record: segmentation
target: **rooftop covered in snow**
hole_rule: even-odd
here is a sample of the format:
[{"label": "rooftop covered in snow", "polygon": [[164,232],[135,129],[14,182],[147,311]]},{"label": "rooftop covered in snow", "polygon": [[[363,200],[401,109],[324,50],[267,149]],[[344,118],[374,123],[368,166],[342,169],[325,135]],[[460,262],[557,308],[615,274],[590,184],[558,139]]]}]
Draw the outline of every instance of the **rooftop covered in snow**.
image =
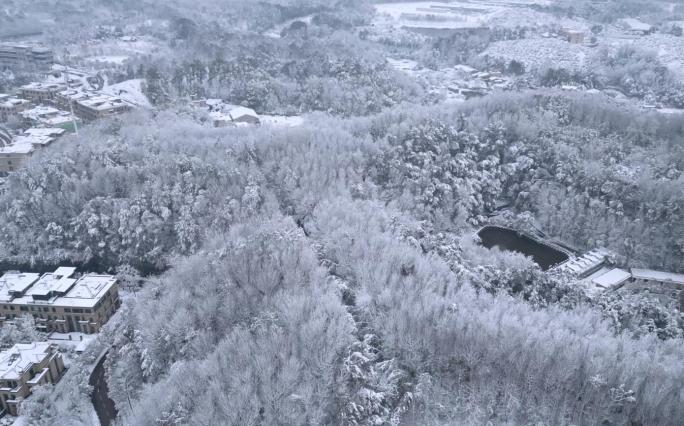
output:
[{"label": "rooftop covered in snow", "polygon": [[680,274],[646,269],[642,269],[632,268],[631,272],[634,278],[639,280],[656,281],[665,283],[669,283],[680,284],[684,285],[684,274]]},{"label": "rooftop covered in snow", "polygon": [[7,350],[0,352],[0,379],[5,380],[19,380],[24,372],[29,369],[35,364],[40,363],[50,354],[50,350],[51,344],[43,342],[35,342],[26,344],[17,344]]}]

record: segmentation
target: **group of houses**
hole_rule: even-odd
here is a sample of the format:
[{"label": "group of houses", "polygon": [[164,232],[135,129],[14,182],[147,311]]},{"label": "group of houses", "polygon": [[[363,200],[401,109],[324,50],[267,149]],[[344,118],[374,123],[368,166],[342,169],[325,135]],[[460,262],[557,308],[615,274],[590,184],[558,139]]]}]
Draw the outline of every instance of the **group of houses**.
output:
[{"label": "group of houses", "polygon": [[[120,305],[117,280],[114,276],[94,274],[76,275],[76,267],[59,267],[53,272],[41,274],[9,271],[0,277],[0,323],[12,322],[25,315],[32,317],[38,330],[45,332],[90,334],[99,332],[102,327],[111,317]],[[0,352],[0,405],[3,412],[16,416],[21,402],[31,394],[31,390],[34,386],[57,383],[66,367],[57,346],[48,342],[32,342],[23,344],[17,344]]]},{"label": "group of houses", "polygon": [[465,100],[484,96],[496,89],[504,89],[509,88],[510,80],[503,75],[503,73],[496,71],[481,71],[466,65],[461,64],[454,66],[455,76],[449,84],[448,87],[449,92],[462,96]]},{"label": "group of houses", "polygon": [[1,133],[6,137],[0,138],[0,174],[12,172],[28,160],[35,151],[46,146],[67,132],[75,129],[79,122],[89,122],[128,111],[134,108],[132,104],[118,97],[88,87],[80,80],[73,80],[73,84],[50,82],[33,82],[20,87],[16,95],[0,94],[0,125],[7,124],[28,130],[12,133],[6,130]]},{"label": "group of houses", "polygon": [[49,145],[66,132],[64,128],[30,128],[18,135],[14,135],[4,129],[0,128],[0,174],[14,171],[28,160],[34,151]]},{"label": "group of houses", "polygon": [[651,293],[674,294],[684,291],[684,274],[680,274],[649,269],[635,268],[626,269],[615,267],[615,254],[604,248],[600,248],[588,252],[578,257],[569,260],[559,265],[555,269],[562,272],[568,273],[577,278],[586,285],[590,293],[608,290],[616,290],[626,286],[634,289],[643,288],[648,289]]}]

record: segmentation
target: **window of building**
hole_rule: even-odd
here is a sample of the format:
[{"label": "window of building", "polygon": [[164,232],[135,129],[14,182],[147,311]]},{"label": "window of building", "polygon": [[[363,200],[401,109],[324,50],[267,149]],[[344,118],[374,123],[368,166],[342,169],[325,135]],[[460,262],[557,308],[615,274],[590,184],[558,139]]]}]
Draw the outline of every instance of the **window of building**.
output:
[{"label": "window of building", "polygon": [[28,308],[25,306],[21,306],[20,309],[20,311],[28,311]]}]

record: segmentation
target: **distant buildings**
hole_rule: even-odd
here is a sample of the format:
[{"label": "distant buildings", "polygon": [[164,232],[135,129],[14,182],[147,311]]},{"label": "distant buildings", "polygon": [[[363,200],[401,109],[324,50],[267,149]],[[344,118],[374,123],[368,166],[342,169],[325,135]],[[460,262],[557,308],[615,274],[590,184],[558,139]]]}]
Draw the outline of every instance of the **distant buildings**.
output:
[{"label": "distant buildings", "polygon": [[35,150],[45,147],[64,134],[65,130],[61,128],[31,128],[20,135],[14,136],[6,130],[0,129],[0,173],[7,173],[15,170],[25,162]]},{"label": "distant buildings", "polygon": [[19,113],[29,108],[31,104],[28,100],[15,97],[5,94],[0,94],[0,123],[4,123],[9,121],[13,118],[18,117]]},{"label": "distant buildings", "polygon": [[90,121],[121,113],[126,112],[132,109],[132,105],[117,97],[95,91],[68,89],[56,93],[54,99],[54,103],[61,108],[68,110],[73,107],[74,113],[83,120]]},{"label": "distant buildings", "polygon": [[680,290],[684,290],[684,274],[680,274],[644,269],[639,269],[633,268],[631,270],[632,282],[639,284],[648,284]]},{"label": "distant buildings", "polygon": [[586,278],[598,271],[606,264],[613,255],[613,253],[606,249],[600,248],[586,253],[579,257],[567,261],[561,264],[556,268],[560,271],[567,272],[579,278]]},{"label": "distant buildings", "polygon": [[10,143],[12,144],[4,145],[0,144],[0,173],[6,173],[14,171],[25,162],[27,158],[31,155],[34,150],[33,146],[29,144],[18,144]]},{"label": "distant buildings", "polygon": [[585,39],[585,33],[582,31],[564,28],[560,32],[560,36],[570,43],[576,44],[580,44],[584,43]]},{"label": "distant buildings", "polygon": [[44,47],[27,45],[15,43],[0,43],[0,69],[35,68],[43,70],[49,69],[54,64],[54,55],[51,49]]},{"label": "distant buildings", "polygon": [[73,125],[73,118],[71,114],[65,111],[50,106],[40,105],[24,111],[20,113],[27,125],[38,125],[56,127],[61,127],[69,130]]},{"label": "distant buildings", "polygon": [[52,101],[57,93],[65,89],[65,86],[61,84],[35,82],[20,87],[19,92],[20,96],[36,103],[40,103]]},{"label": "distant buildings", "polygon": [[636,35],[648,35],[654,31],[654,27],[651,25],[634,18],[627,18],[619,20],[618,24],[623,30],[629,34]]},{"label": "distant buildings", "polygon": [[18,408],[22,401],[30,395],[34,386],[56,383],[61,377],[65,369],[62,357],[56,346],[48,343],[32,343],[28,344],[17,344],[7,350],[0,352],[0,403],[4,411],[14,416],[18,415]]},{"label": "distant buildings", "polygon": [[70,332],[95,333],[106,323],[120,305],[117,281],[115,277],[108,275],[86,274],[79,278],[74,278],[75,268],[69,267],[60,267],[54,272],[41,275],[34,273],[7,272],[0,279],[0,321],[10,321],[22,315],[32,315],[38,328],[47,332],[54,331],[64,333]]},{"label": "distant buildings", "polygon": [[592,295],[607,290],[624,289],[628,291],[639,292],[647,291],[654,294],[663,294],[676,295],[684,292],[684,274],[680,274],[646,269],[631,268],[631,272],[624,269],[614,267],[614,253],[602,248],[591,251],[581,256],[567,261],[556,267],[556,270],[568,273],[577,278],[579,283],[587,289],[587,294]]},{"label": "distant buildings", "polygon": [[258,114],[252,109],[245,107],[226,103],[220,99],[206,99],[193,102],[193,106],[200,108],[204,108],[208,109],[210,117],[213,127],[220,127],[244,125],[259,125],[261,121]]},{"label": "distant buildings", "polygon": [[600,288],[607,289],[614,289],[618,288],[626,282],[631,278],[631,274],[627,271],[619,268],[615,268],[613,269],[601,274],[596,274],[597,276],[592,279],[592,282]]}]

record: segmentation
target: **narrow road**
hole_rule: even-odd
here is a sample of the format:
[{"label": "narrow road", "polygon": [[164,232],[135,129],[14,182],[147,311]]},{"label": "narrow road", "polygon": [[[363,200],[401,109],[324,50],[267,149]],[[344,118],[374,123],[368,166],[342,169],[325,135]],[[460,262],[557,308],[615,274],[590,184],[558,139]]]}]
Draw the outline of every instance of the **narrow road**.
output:
[{"label": "narrow road", "polygon": [[102,426],[110,426],[117,416],[117,411],[114,402],[109,398],[104,366],[107,357],[106,353],[100,360],[94,369],[89,379],[89,383],[94,389],[91,398],[92,403]]}]

